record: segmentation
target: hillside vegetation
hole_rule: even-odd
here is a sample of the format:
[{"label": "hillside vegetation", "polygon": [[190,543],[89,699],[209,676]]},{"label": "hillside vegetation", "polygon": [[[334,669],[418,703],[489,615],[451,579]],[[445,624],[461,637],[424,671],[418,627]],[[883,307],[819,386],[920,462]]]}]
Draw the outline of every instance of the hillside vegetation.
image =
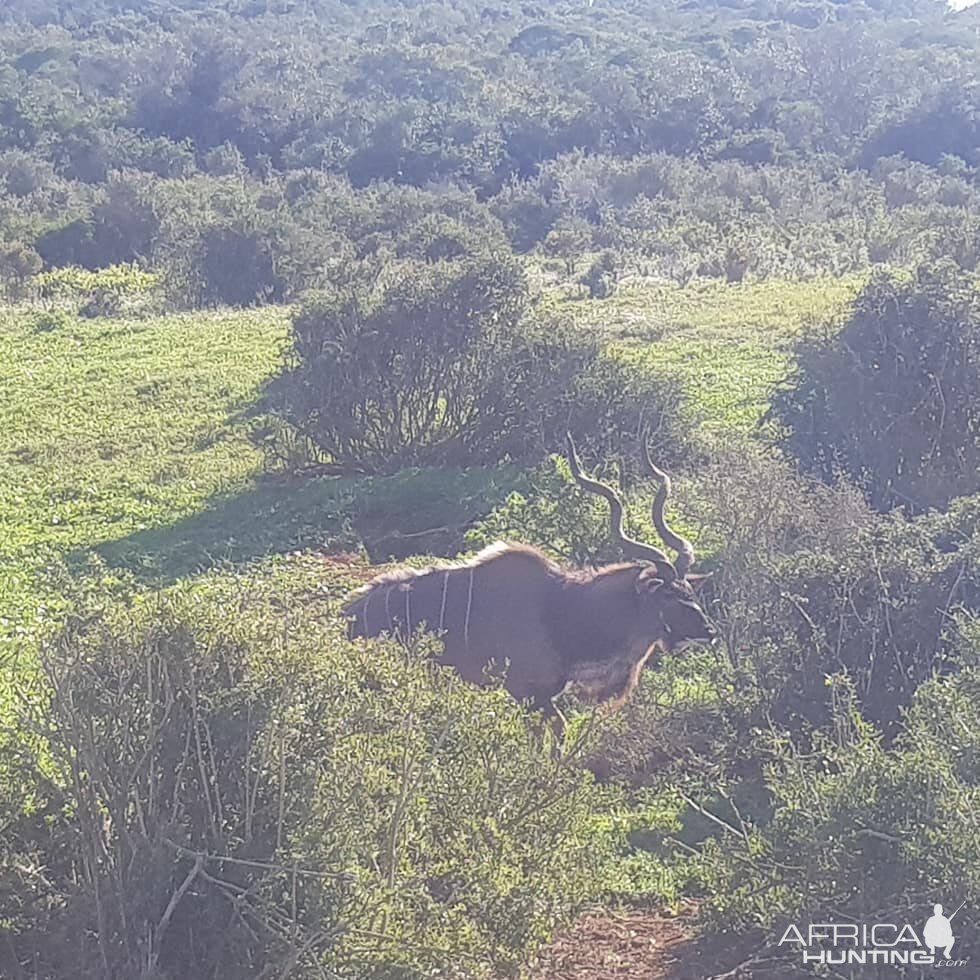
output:
[{"label": "hillside vegetation", "polygon": [[[980,45],[975,16],[929,0],[612,0],[576,5],[246,0],[143,2],[11,0],[0,11],[0,784],[0,977],[346,978],[614,977],[625,959],[643,980],[819,975],[779,939],[791,922],[924,922],[935,901],[957,906],[956,937],[980,928],[980,470]],[[662,656],[625,707],[610,716],[564,695],[565,742],[542,736],[501,688],[475,689],[431,662],[439,641],[348,640],[339,605],[382,567],[438,564],[502,539],[529,543],[571,566],[622,560],[603,503],[578,489],[562,452],[568,429],[591,471],[623,488],[628,533],[653,542],[644,443],[674,477],[669,520],[695,542],[720,643]]]}]

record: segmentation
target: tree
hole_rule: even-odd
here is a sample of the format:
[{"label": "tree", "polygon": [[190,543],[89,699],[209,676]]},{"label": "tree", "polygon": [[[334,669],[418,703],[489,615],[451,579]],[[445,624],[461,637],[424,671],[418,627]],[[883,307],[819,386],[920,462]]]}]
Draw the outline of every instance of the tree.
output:
[{"label": "tree", "polygon": [[543,249],[547,255],[561,259],[564,263],[566,275],[570,277],[574,274],[576,261],[591,245],[591,228],[587,221],[575,217],[559,220],[547,235],[543,243]]},{"label": "tree", "polygon": [[980,489],[980,357],[980,295],[976,279],[949,262],[920,267],[913,277],[879,271],[858,297],[843,328],[827,323],[803,338],[796,352],[797,367],[787,387],[776,396],[772,416],[785,426],[785,443],[801,461],[829,481],[842,471],[862,483],[877,507],[901,506],[914,511],[944,505],[953,497]]},{"label": "tree", "polygon": [[344,468],[369,472],[393,471],[407,465],[487,462],[532,454],[548,441],[555,442],[565,392],[584,365],[597,356],[597,345],[557,325],[545,325],[532,315],[525,273],[515,260],[484,254],[455,261],[366,263],[339,274],[330,288],[307,302],[293,320],[291,365],[270,391],[270,406],[310,441],[318,455]]},{"label": "tree", "polygon": [[33,248],[20,242],[0,243],[0,285],[12,298],[17,299],[22,296],[29,279],[41,271],[43,264],[41,257]]}]

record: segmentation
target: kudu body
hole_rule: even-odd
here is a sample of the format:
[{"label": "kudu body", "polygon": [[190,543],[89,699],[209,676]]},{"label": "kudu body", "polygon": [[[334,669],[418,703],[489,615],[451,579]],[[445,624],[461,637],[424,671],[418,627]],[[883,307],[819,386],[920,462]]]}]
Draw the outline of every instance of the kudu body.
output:
[{"label": "kudu body", "polygon": [[670,650],[690,641],[714,639],[715,631],[695,599],[695,590],[702,576],[687,575],[694,560],[693,546],[669,527],[662,513],[671,488],[669,477],[646,456],[647,465],[660,483],[652,508],[654,524],[666,544],[678,553],[674,563],[658,548],[629,538],[623,528],[623,505],[613,488],[585,476],[570,435],[567,456],[578,485],[605,498],[610,506],[611,532],[634,561],[587,570],[565,570],[534,548],[500,542],[465,562],[422,570],[400,569],[379,576],[362,588],[345,609],[351,637],[371,637],[387,633],[404,638],[420,627],[441,637],[444,649],[438,661],[453,666],[463,678],[477,684],[485,683],[490,665],[505,668],[504,686],[517,699],[553,714],[553,698],[566,691],[590,701],[623,703],[636,687],[642,669],[657,646]]}]

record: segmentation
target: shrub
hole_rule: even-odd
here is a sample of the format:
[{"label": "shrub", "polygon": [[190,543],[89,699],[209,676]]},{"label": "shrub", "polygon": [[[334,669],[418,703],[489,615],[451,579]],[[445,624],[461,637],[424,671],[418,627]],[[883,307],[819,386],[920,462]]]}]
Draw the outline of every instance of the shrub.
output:
[{"label": "shrub", "polygon": [[701,501],[691,507],[702,522],[699,540],[714,551],[718,570],[712,581],[713,612],[720,625],[746,730],[771,720],[798,734],[827,723],[831,706],[824,678],[846,671],[864,714],[890,736],[896,732],[903,711],[921,682],[950,669],[950,614],[961,606],[980,609],[980,581],[975,570],[980,539],[976,514],[964,505],[946,515],[907,519],[898,514],[879,515],[869,509],[852,488],[830,488],[801,478],[783,464],[743,450],[723,455],[700,476]]},{"label": "shrub", "polygon": [[140,268],[135,264],[119,264],[94,271],[74,266],[65,266],[42,273],[34,277],[34,283],[43,298],[67,303],[87,317],[112,316],[145,308],[159,282],[159,277]]},{"label": "shrub", "polygon": [[428,214],[402,231],[392,243],[398,256],[432,261],[449,260],[490,250],[498,251],[507,247],[507,242],[502,230],[482,214],[477,215],[484,220],[470,227],[458,218],[436,212]]},{"label": "shrub", "polygon": [[[973,823],[980,777],[980,678],[975,670],[924,685],[915,697],[903,736],[891,750],[883,747],[873,728],[861,719],[848,686],[840,677],[830,682],[836,704],[833,727],[822,735],[807,754],[777,736],[768,748],[775,755],[765,777],[776,809],[768,826],[734,825],[705,847],[699,862],[700,883],[711,896],[703,907],[709,928],[727,936],[751,934],[773,956],[772,969],[801,967],[799,944],[775,946],[790,922],[805,932],[809,923],[864,922],[910,923],[919,934],[936,901],[955,907],[965,902],[957,918],[956,934],[975,935],[980,923],[976,910],[980,895],[980,841]],[[921,976],[920,968],[891,967],[888,976]]]},{"label": "shrub", "polygon": [[294,319],[291,363],[269,392],[268,406],[305,437],[318,457],[349,470],[385,473],[409,465],[451,465],[533,457],[557,442],[573,410],[569,398],[575,378],[600,358],[596,342],[560,323],[546,323],[532,313],[525,275],[516,261],[481,255],[452,262],[367,264],[348,269],[329,291],[306,303]]},{"label": "shrub", "polygon": [[75,321],[74,315],[65,309],[54,308],[34,311],[30,315],[30,323],[33,330],[38,333],[50,332],[64,329],[72,325]]},{"label": "shrub", "polygon": [[43,262],[35,249],[20,242],[0,243],[0,288],[11,298],[15,300],[22,298],[25,294],[28,281],[43,269]]},{"label": "shrub", "polygon": [[542,244],[542,249],[546,255],[562,260],[567,277],[574,275],[576,263],[582,254],[587,252],[592,242],[592,229],[588,222],[578,218],[563,218],[549,231]]},{"label": "shrub", "polygon": [[980,388],[980,294],[976,280],[949,264],[921,267],[912,278],[879,271],[858,297],[844,326],[825,325],[811,332],[798,346],[796,370],[787,388],[775,398],[772,416],[786,426],[786,444],[803,463],[829,481],[842,471],[866,486],[876,507],[904,506],[914,511],[945,504],[953,497],[980,489],[980,401],[974,395]]},{"label": "shrub", "polygon": [[286,371],[271,385],[264,405],[286,426],[267,446],[288,446],[293,463],[310,458],[359,472],[390,472],[409,465],[463,465],[538,458],[563,444],[566,428],[574,431],[587,451],[605,455],[616,452],[638,458],[637,435],[643,426],[656,430],[659,447],[673,456],[686,444],[680,421],[680,385],[601,350],[598,340],[559,321],[545,320],[532,308],[525,274],[515,261],[479,255],[452,262],[398,263],[384,267],[372,262],[347,268],[331,289],[308,301],[293,319],[293,342]]},{"label": "shrub", "polygon": [[607,248],[597,256],[588,269],[580,278],[580,282],[587,288],[590,298],[597,299],[603,299],[613,295],[617,287],[619,275],[619,262],[616,254]]},{"label": "shrub", "polygon": [[38,798],[30,812],[4,815],[5,849],[22,857],[6,866],[0,896],[7,955],[37,975],[257,977],[318,970],[359,977],[485,976],[492,968],[507,969],[594,890],[607,845],[590,830],[603,799],[588,777],[571,765],[544,764],[521,709],[500,690],[477,690],[431,662],[426,645],[413,649],[343,641],[323,605],[281,620],[281,586],[239,579],[188,592],[131,601],[107,611],[86,605],[42,652],[50,697],[33,699],[23,722],[44,737],[48,753],[37,761],[26,791]]},{"label": "shrub", "polygon": [[7,149],[0,153],[0,185],[4,188],[5,192],[13,197],[22,199],[40,191],[51,184],[54,178],[54,169],[49,161],[38,154],[29,153],[19,149]]},{"label": "shrub", "polygon": [[288,212],[279,186],[275,183],[247,186],[226,179],[186,182],[165,201],[169,212],[154,247],[154,262],[164,270],[169,295],[178,306],[193,307],[228,305],[241,307],[292,300],[302,290],[317,286],[323,265],[342,260],[345,246],[330,229],[302,227]]},{"label": "shrub", "polygon": [[677,377],[654,369],[648,360],[632,356],[627,346],[609,348],[597,353],[575,380],[568,399],[566,425],[575,435],[577,443],[584,452],[598,460],[618,459],[627,483],[645,472],[641,445],[645,439],[658,459],[669,465],[679,462],[691,451],[692,441],[689,434],[694,413],[684,402],[683,389]]}]

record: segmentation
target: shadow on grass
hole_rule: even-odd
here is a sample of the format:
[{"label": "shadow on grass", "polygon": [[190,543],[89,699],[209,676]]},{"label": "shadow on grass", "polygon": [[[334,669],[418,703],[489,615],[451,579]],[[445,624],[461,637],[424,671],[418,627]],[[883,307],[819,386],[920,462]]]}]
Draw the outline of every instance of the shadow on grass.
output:
[{"label": "shadow on grass", "polygon": [[173,524],[143,530],[71,555],[69,560],[77,564],[93,551],[112,567],[125,567],[141,578],[167,583],[222,563],[239,563],[262,557],[313,548],[336,551],[365,549],[372,562],[399,559],[415,554],[453,555],[461,549],[466,528],[523,485],[522,475],[512,467],[450,470],[408,470],[391,477],[262,479],[236,495],[216,498],[207,508]]}]

